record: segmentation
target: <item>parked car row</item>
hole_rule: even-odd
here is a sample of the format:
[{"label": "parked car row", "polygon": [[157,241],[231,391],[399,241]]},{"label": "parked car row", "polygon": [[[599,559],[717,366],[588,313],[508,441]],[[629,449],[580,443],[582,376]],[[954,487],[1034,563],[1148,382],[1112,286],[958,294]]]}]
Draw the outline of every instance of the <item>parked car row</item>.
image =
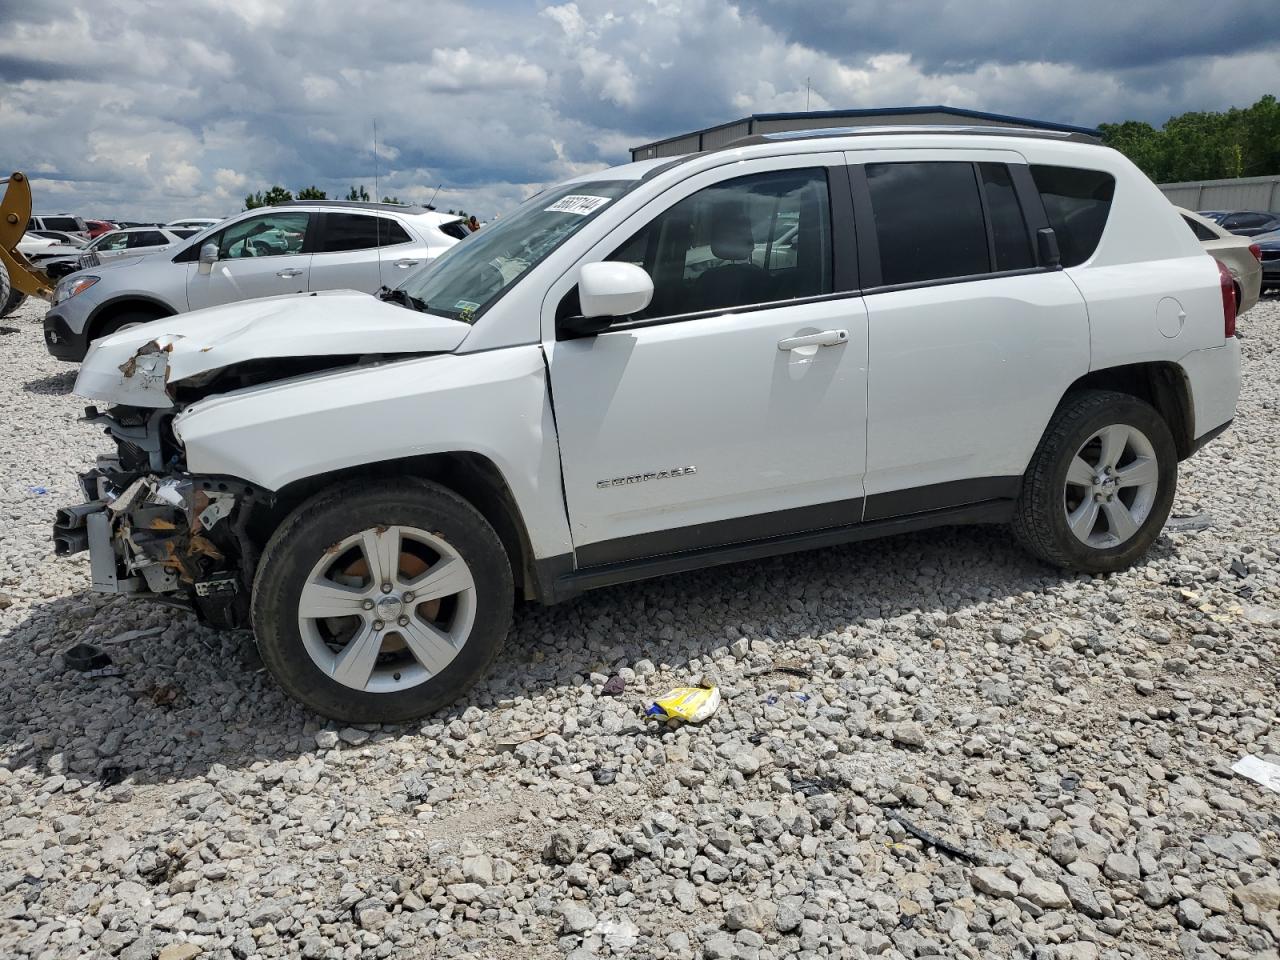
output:
[{"label": "parked car row", "polygon": [[[213,225],[186,240],[172,240],[150,249],[128,246],[108,262],[108,251],[88,250],[82,253],[78,270],[60,279],[44,324],[46,344],[56,358],[81,361],[93,340],[122,329],[172,315],[246,299],[320,290],[350,289],[372,294],[382,286],[397,287],[402,279],[456,243],[463,218],[408,205],[339,201],[292,201],[282,205],[252,210]],[[145,231],[121,231],[138,244]],[[167,229],[150,233],[176,234],[182,231]]]}]

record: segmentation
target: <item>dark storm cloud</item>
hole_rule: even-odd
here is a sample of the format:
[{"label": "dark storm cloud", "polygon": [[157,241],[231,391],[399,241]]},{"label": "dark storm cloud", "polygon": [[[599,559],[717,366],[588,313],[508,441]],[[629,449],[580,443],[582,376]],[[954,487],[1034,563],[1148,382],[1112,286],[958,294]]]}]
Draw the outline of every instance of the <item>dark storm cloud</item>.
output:
[{"label": "dark storm cloud", "polygon": [[37,206],[135,218],[234,212],[248,192],[279,183],[294,189],[313,182],[335,195],[356,182],[373,188],[372,123],[379,124],[379,189],[405,199],[425,200],[443,183],[437,203],[493,215],[550,181],[625,160],[632,145],[755,112],[803,109],[808,81],[814,109],[938,103],[1087,124],[1133,117],[1159,121],[1186,108],[1220,109],[1280,88],[1280,44],[1273,14],[1254,0],[1228,0],[1202,11],[1185,2],[944,4],[742,0],[568,0],[558,3],[385,0],[355,8],[338,0],[127,0],[0,2],[0,145],[5,166],[34,176]]}]

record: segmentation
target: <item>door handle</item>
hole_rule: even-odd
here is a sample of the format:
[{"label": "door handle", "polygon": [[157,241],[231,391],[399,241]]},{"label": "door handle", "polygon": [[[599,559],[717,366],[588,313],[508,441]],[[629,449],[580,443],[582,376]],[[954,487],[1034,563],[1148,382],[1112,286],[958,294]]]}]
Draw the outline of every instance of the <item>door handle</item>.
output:
[{"label": "door handle", "polygon": [[783,351],[789,351],[808,346],[835,346],[847,342],[849,335],[848,330],[840,329],[838,330],[829,330],[806,335],[783,339],[778,342],[778,350]]},{"label": "door handle", "polygon": [[277,272],[278,277],[287,279],[296,277],[302,275],[303,270],[295,268],[287,268]]},{"label": "door handle", "polygon": [[417,259],[409,259],[401,259],[395,262],[396,266],[403,269],[418,265],[421,261]]}]

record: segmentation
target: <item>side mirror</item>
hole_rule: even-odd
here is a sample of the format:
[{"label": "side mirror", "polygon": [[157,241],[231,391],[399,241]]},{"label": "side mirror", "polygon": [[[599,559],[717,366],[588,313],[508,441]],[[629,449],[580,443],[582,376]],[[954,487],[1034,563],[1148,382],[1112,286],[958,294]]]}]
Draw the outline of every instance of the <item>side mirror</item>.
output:
[{"label": "side mirror", "polygon": [[211,273],[213,265],[218,261],[219,255],[219,248],[217,244],[211,242],[205,244],[200,248],[198,260],[200,273],[206,275]]},{"label": "side mirror", "polygon": [[1036,234],[1038,263],[1042,267],[1052,270],[1058,270],[1062,268],[1060,251],[1055,231],[1049,227],[1038,229]]},{"label": "side mirror", "polygon": [[617,262],[598,262],[584,265],[580,271],[579,286],[579,298],[583,317],[588,319],[626,317],[644,310],[650,304],[653,294],[653,283],[646,271],[633,264]]}]

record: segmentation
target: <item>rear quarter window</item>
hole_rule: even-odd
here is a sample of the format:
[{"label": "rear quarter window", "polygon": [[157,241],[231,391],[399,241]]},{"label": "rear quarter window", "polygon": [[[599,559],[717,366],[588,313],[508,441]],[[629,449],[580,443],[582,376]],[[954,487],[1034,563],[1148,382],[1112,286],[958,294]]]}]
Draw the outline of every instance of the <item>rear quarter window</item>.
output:
[{"label": "rear quarter window", "polygon": [[1106,224],[1114,196],[1115,180],[1110,174],[1100,171],[1058,166],[1031,165],[1031,172],[1042,199],[1049,222],[1056,234],[1064,268],[1084,263],[1095,252]]}]

